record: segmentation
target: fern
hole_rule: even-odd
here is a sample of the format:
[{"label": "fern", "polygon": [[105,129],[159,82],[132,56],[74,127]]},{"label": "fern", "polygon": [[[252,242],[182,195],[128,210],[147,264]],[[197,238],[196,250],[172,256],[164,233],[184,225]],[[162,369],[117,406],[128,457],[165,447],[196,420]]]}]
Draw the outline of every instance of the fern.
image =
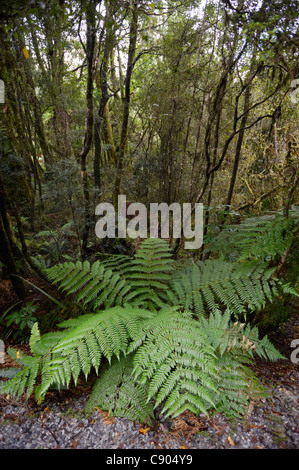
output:
[{"label": "fern", "polygon": [[125,353],[128,346],[129,340],[136,336],[141,321],[150,317],[150,312],[139,309],[125,309],[116,307],[91,315],[84,315],[73,320],[67,321],[60,324],[61,327],[66,328],[66,333],[58,342],[51,352],[51,357],[49,357],[42,370],[42,380],[37,392],[37,398],[39,402],[43,401],[45,394],[51,385],[55,384],[59,386],[69,386],[71,379],[74,379],[75,386],[82,371],[87,379],[92,367],[98,372],[102,357],[105,357],[110,363],[113,356],[120,357],[121,353]]},{"label": "fern", "polygon": [[12,359],[19,364],[20,368],[11,367],[13,368],[4,369],[4,373],[0,375],[5,378],[9,378],[11,380],[0,383],[0,393],[5,393],[13,397],[18,398],[26,391],[26,397],[29,398],[37,382],[38,376],[41,370],[48,361],[51,350],[63,336],[63,332],[51,333],[47,333],[41,337],[36,322],[31,331],[31,335],[29,343],[32,356],[26,355],[22,353],[14,348],[8,348],[7,352]]},{"label": "fern", "polygon": [[148,383],[148,400],[155,398],[155,407],[165,401],[162,412],[167,415],[177,416],[187,409],[196,413],[201,412],[208,413],[208,408],[214,404],[211,398],[211,392],[216,392],[215,385],[213,379],[217,374],[214,351],[202,332],[199,328],[198,324],[189,314],[182,315],[174,310],[161,310],[159,314],[142,326],[143,333],[139,339],[131,344],[129,352],[137,350],[134,357],[134,378],[143,384]]},{"label": "fern", "polygon": [[240,252],[240,259],[248,259],[252,258],[262,260],[275,260],[283,255],[283,253],[292,240],[292,233],[298,221],[278,215],[272,219],[269,220],[261,218],[246,219],[240,227],[238,231],[241,236],[238,245]]},{"label": "fern", "polygon": [[241,260],[254,259],[260,261],[268,261],[272,260],[275,262],[283,253],[288,246],[292,243],[293,235],[297,229],[299,220],[299,215],[297,210],[292,210],[289,218],[285,217],[281,214],[270,214],[258,217],[247,218],[239,224],[225,226],[223,230],[208,243],[205,249],[214,253],[221,253],[228,257],[235,256],[235,258]]},{"label": "fern", "polygon": [[154,418],[153,407],[151,403],[147,403],[147,387],[133,380],[132,376],[133,366],[132,355],[120,359],[119,361],[114,358],[110,367],[106,365],[97,380],[85,408],[85,413],[90,413],[94,407],[98,407],[101,409],[109,411],[113,415],[121,417],[125,417],[133,421],[137,421],[151,423]]},{"label": "fern", "polygon": [[91,305],[93,310],[99,309],[101,307],[107,308],[117,305],[133,305],[137,307],[154,309],[165,305],[167,298],[166,292],[173,268],[174,262],[171,258],[172,254],[168,245],[164,240],[154,239],[147,239],[133,258],[122,256],[108,257],[102,261],[96,261],[92,266],[88,261],[82,262],[69,262],[47,269],[47,275],[49,280],[59,285],[60,289],[68,294],[77,294],[76,301]]},{"label": "fern", "polygon": [[110,269],[106,269],[104,264],[97,261],[92,265],[87,261],[83,262],[78,261],[75,263],[69,262],[52,267],[46,270],[49,281],[59,284],[61,290],[69,294],[77,294],[76,301],[85,303],[84,305],[90,304],[94,310],[103,306],[107,308],[114,305],[122,305],[125,294],[131,289],[128,284],[119,274],[115,273]]},{"label": "fern", "polygon": [[259,381],[257,377],[249,366],[253,362],[247,355],[235,350],[224,353],[224,354],[218,358],[217,363],[218,374],[217,379],[217,393],[214,399],[216,403],[216,409],[218,413],[223,413],[229,418],[237,418],[245,413],[250,403],[256,396],[263,397],[269,396]]},{"label": "fern", "polygon": [[4,377],[7,378],[12,377],[8,382],[2,382],[0,385],[0,393],[5,393],[13,397],[18,398],[22,395],[25,389],[27,390],[27,398],[29,398],[33,390],[39,370],[40,364],[40,357],[34,357],[21,353],[14,348],[9,348],[7,352],[11,358],[21,366],[20,368],[9,368],[4,370]]},{"label": "fern", "polygon": [[253,358],[255,353],[262,358],[273,361],[285,359],[269,340],[267,336],[264,336],[261,340],[259,337],[259,332],[257,327],[252,327],[248,324],[232,321],[232,314],[228,309],[222,314],[219,312],[211,313],[208,319],[201,317],[200,321],[200,325],[204,330],[216,352],[220,357],[229,352],[239,350],[241,355],[246,354]]},{"label": "fern", "polygon": [[[75,294],[77,301],[91,306],[91,313],[67,320],[59,324],[60,331],[40,335],[37,324],[33,326],[29,343],[32,356],[17,356],[15,351],[9,351],[18,360],[20,367],[13,373],[6,370],[2,373],[8,380],[0,385],[0,391],[20,398],[25,390],[28,398],[35,387],[35,399],[41,403],[50,387],[69,387],[72,380],[76,384],[81,373],[87,378],[93,368],[99,376],[86,408],[89,412],[95,405],[108,410],[114,414],[144,421],[153,419],[153,409],[161,408],[165,416],[176,416],[187,410],[196,413],[208,413],[213,409],[224,412],[229,416],[244,412],[253,390],[260,391],[258,380],[247,365],[256,355],[271,360],[278,360],[283,358],[266,336],[260,340],[257,328],[238,321],[249,310],[260,308],[277,294],[277,281],[270,278],[274,270],[258,261],[230,263],[220,260],[195,263],[176,272],[168,244],[164,240],[148,239],[141,246],[134,257],[110,257],[91,265],[87,262],[68,263],[50,268],[47,272],[49,278],[68,294]],[[102,358],[108,359],[108,364],[100,371]]]},{"label": "fern", "polygon": [[171,285],[172,289],[168,291],[170,302],[174,305],[179,305],[188,310],[193,310],[199,316],[203,315],[206,311],[217,313],[222,307],[229,308],[237,315],[245,314],[247,310],[253,310],[261,307],[265,305],[266,301],[271,300],[276,293],[275,282],[269,279],[273,271],[268,269],[267,265],[262,265],[258,263],[230,263],[219,260],[209,260],[206,262],[200,262],[191,266],[176,274]]},{"label": "fern", "polygon": [[[46,334],[40,337],[36,327],[32,334],[30,343],[33,347],[34,357],[22,355],[17,359],[23,367],[7,382],[1,383],[1,392],[10,394],[18,398],[26,390],[28,399],[36,384],[40,371],[41,381],[35,389],[36,400],[41,403],[50,387],[58,388],[69,385],[71,378],[76,383],[81,372],[87,376],[93,366],[98,374],[102,356],[106,357],[109,362],[100,373],[86,408],[87,413],[96,406],[108,410],[116,415],[149,422],[153,417],[152,401],[155,408],[162,404],[162,412],[168,416],[177,416],[187,409],[197,414],[203,412],[207,414],[213,409],[225,412],[229,416],[245,412],[252,390],[247,384],[252,384],[254,391],[259,390],[259,381],[246,365],[254,352],[271,360],[283,358],[267,338],[259,339],[257,329],[232,322],[230,312],[211,314],[208,320],[201,316],[199,321],[194,319],[191,312],[181,312],[175,309],[163,309],[158,313],[154,314],[142,309],[124,309],[120,307],[68,320],[60,324],[63,331]],[[11,356],[16,358],[16,351],[10,351]]]},{"label": "fern", "polygon": [[130,292],[126,297],[126,301],[135,305],[153,309],[165,306],[167,301],[167,291],[172,272],[174,268],[174,263],[169,245],[163,240],[153,238],[149,238],[143,242],[136,254],[127,273],[127,277],[132,287]]}]

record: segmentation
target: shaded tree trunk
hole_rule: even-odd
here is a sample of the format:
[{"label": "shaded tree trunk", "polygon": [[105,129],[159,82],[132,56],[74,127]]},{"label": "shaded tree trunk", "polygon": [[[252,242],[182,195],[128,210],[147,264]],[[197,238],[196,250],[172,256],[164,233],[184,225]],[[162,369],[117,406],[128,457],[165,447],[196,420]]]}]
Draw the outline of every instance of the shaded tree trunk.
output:
[{"label": "shaded tree trunk", "polygon": [[93,136],[94,114],[93,97],[93,80],[94,76],[93,71],[94,56],[96,32],[95,27],[95,7],[92,0],[87,4],[86,15],[86,19],[87,29],[86,34],[87,38],[86,47],[87,71],[86,98],[86,113],[84,139],[82,148],[79,157],[80,168],[82,181],[84,201],[84,224],[82,236],[82,257],[86,257],[88,239],[91,221],[90,198],[87,167],[86,160],[91,147]]},{"label": "shaded tree trunk", "polygon": [[23,280],[18,277],[20,274],[19,270],[17,266],[16,259],[14,253],[16,247],[13,238],[12,230],[10,224],[10,220],[6,208],[7,206],[5,189],[1,180],[0,181],[0,259],[2,263],[6,266],[8,275],[10,279],[14,289],[19,298],[23,300],[26,296],[26,291],[25,286]]},{"label": "shaded tree trunk", "polygon": [[[108,70],[109,58],[111,54],[113,46],[112,42],[113,36],[113,32],[112,28],[106,28],[106,35],[103,50],[103,58],[101,64],[100,71],[96,75],[96,85],[101,91],[101,95],[100,104],[94,127],[95,152],[94,157],[94,179],[95,187],[99,200],[101,193],[101,171],[100,171],[102,151],[102,137],[105,120],[106,120],[106,127],[109,119],[109,113],[108,102],[109,98],[108,89]],[[106,17],[105,24],[113,18],[114,9],[107,5]],[[111,135],[112,140],[113,142],[113,137]],[[112,134],[112,130],[110,129]]]},{"label": "shaded tree trunk", "polygon": [[120,194],[123,163],[127,138],[130,104],[130,97],[131,91],[130,87],[131,83],[131,78],[134,65],[134,61],[138,31],[138,2],[135,1],[132,10],[132,17],[130,27],[130,39],[128,57],[126,74],[125,85],[125,93],[123,109],[123,116],[121,132],[119,153],[118,151],[117,160],[116,173],[114,185],[113,198],[114,206],[117,207],[118,199],[118,195]]}]

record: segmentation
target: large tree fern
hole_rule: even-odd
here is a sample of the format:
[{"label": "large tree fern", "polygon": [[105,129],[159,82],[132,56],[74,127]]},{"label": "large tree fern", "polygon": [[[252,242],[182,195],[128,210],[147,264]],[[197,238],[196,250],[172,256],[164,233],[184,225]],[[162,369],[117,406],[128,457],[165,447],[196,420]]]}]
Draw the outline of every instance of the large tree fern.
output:
[{"label": "large tree fern", "polygon": [[[271,360],[283,359],[267,337],[259,338],[259,330],[239,321],[244,319],[247,310],[259,308],[276,295],[278,280],[272,279],[273,269],[258,261],[230,263],[221,260],[193,263],[185,269],[176,270],[168,244],[164,240],[150,239],[144,242],[134,257],[113,257],[94,263],[67,263],[48,269],[48,276],[68,294],[75,294],[77,302],[90,307],[87,314],[66,320],[58,325],[58,331],[41,335],[35,324],[30,340],[31,356],[19,355],[14,349],[9,352],[21,365],[14,372],[6,370],[1,374],[7,380],[0,385],[0,392],[19,397],[25,392],[29,397],[34,390],[37,401],[42,402],[50,388],[68,387],[72,384],[76,385],[80,376],[87,378],[93,369],[98,377],[86,409],[90,411],[95,406],[108,410],[114,414],[142,421],[153,419],[153,410],[161,409],[166,416],[176,416],[186,410],[196,413],[209,413],[213,410],[224,412],[229,416],[244,412],[254,390],[259,391],[259,382],[247,364],[256,355]],[[102,369],[103,358],[107,362]]]}]

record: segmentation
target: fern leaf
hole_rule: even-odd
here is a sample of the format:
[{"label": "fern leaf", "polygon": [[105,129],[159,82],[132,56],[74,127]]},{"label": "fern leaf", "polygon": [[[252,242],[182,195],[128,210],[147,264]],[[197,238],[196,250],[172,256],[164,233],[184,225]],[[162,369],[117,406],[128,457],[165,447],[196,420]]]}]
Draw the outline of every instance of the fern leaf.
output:
[{"label": "fern leaf", "polygon": [[148,383],[148,400],[155,399],[155,408],[166,399],[163,411],[167,416],[171,415],[176,416],[182,406],[192,410],[196,407],[197,411],[203,411],[207,413],[207,408],[211,400],[211,391],[214,390],[213,381],[204,381],[207,374],[212,378],[217,374],[213,349],[198,326],[198,322],[191,318],[191,314],[182,316],[179,312],[167,309],[159,312],[157,316],[146,322],[142,328],[142,344],[140,340],[130,345],[129,352],[134,350],[139,345],[134,357],[134,376],[142,383]]},{"label": "fern leaf", "polygon": [[230,418],[237,418],[241,415],[245,414],[252,399],[256,396],[263,397],[267,396],[267,393],[252,370],[247,365],[251,363],[247,355],[243,355],[235,351],[231,352],[227,352],[217,360],[218,372],[218,389],[217,393],[214,397],[217,412],[223,413]]},{"label": "fern leaf", "polygon": [[103,306],[107,308],[114,304],[121,305],[123,301],[123,297],[126,295],[130,288],[121,276],[108,269],[97,260],[92,266],[89,262],[85,261],[84,263],[78,262],[74,263],[70,262],[51,267],[46,271],[49,280],[58,284],[60,288],[68,294],[77,294],[76,301],[78,302],[83,301],[85,305],[90,304],[94,310]]},{"label": "fern leaf", "polygon": [[23,360],[25,365],[14,374],[11,379],[7,381],[0,384],[0,393],[5,393],[16,399],[20,398],[22,394],[26,391],[26,396],[28,400],[33,390],[36,381],[40,366],[40,358],[38,357],[23,356]]},{"label": "fern leaf", "polygon": [[132,372],[133,368],[132,355],[129,356],[121,358],[120,362],[114,358],[110,367],[106,365],[97,380],[85,408],[85,412],[90,413],[94,407],[98,407],[103,410],[110,411],[113,416],[125,417],[131,420],[150,423],[154,417],[152,404],[147,403],[147,387],[133,380]]},{"label": "fern leaf", "polygon": [[284,251],[292,241],[292,237],[299,220],[297,211],[290,211],[289,218],[285,217],[281,214],[269,214],[257,217],[248,218],[237,225],[229,225],[224,227],[224,229],[207,244],[206,249],[214,253],[219,252],[228,257],[234,256],[240,260],[253,259],[263,261],[275,260],[282,255]]},{"label": "fern leaf", "polygon": [[34,323],[32,329],[31,328],[31,333],[29,341],[29,344],[31,352],[34,352],[34,349],[36,344],[40,339],[41,337],[40,332],[38,326],[38,322]]},{"label": "fern leaf", "polygon": [[[80,373],[83,372],[87,378],[92,367],[98,370],[102,356],[106,357],[110,363],[113,356],[120,357],[120,354],[126,352],[130,338],[135,338],[140,329],[140,325],[145,319],[150,317],[150,313],[140,309],[125,309],[117,307],[90,315],[84,315],[80,318],[64,322],[60,325],[67,329],[62,338],[52,350],[50,359],[43,368],[42,373],[42,382],[39,392],[39,401],[41,401],[50,386],[54,384],[64,386],[68,386],[72,377],[76,385]],[[76,325],[72,329],[69,325]]]},{"label": "fern leaf", "polygon": [[206,263],[200,262],[189,267],[177,274],[175,276],[171,284],[172,290],[169,300],[175,305],[179,305],[185,309],[194,311],[198,317],[202,316],[208,311],[215,313],[219,312],[223,307],[231,309],[237,316],[244,313],[249,309],[253,310],[262,307],[266,301],[273,297],[276,293],[274,289],[275,282],[269,279],[267,266],[256,263],[230,263],[219,260],[208,260]]},{"label": "fern leaf", "polygon": [[126,276],[132,288],[125,299],[126,303],[130,302],[137,306],[153,309],[165,306],[167,297],[165,294],[169,286],[169,282],[174,268],[174,263],[168,243],[164,240],[153,238],[149,238],[142,243],[135,255],[130,268],[127,269]]}]

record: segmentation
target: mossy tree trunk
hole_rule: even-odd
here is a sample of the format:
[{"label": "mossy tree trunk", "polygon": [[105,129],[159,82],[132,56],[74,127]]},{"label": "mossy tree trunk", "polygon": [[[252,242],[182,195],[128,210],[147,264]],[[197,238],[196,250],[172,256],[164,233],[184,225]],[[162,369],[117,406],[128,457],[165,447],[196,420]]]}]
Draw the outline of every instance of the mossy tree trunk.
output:
[{"label": "mossy tree trunk", "polygon": [[1,184],[0,187],[0,258],[1,262],[6,266],[7,272],[12,284],[15,291],[19,298],[23,300],[26,296],[26,291],[25,286],[23,281],[19,276],[19,271],[16,260],[14,254],[15,249],[15,245],[12,236],[12,230],[10,226],[9,217],[5,209],[6,204],[3,199],[4,195],[1,189]]},{"label": "mossy tree trunk", "polygon": [[123,163],[128,134],[128,128],[130,107],[131,89],[131,80],[134,64],[138,31],[138,2],[134,2],[132,6],[132,17],[130,27],[130,33],[128,58],[127,65],[125,83],[125,93],[123,107],[123,116],[120,140],[120,146],[117,157],[116,175],[114,185],[113,198],[114,206],[117,207],[118,201],[118,195],[120,194]]}]

